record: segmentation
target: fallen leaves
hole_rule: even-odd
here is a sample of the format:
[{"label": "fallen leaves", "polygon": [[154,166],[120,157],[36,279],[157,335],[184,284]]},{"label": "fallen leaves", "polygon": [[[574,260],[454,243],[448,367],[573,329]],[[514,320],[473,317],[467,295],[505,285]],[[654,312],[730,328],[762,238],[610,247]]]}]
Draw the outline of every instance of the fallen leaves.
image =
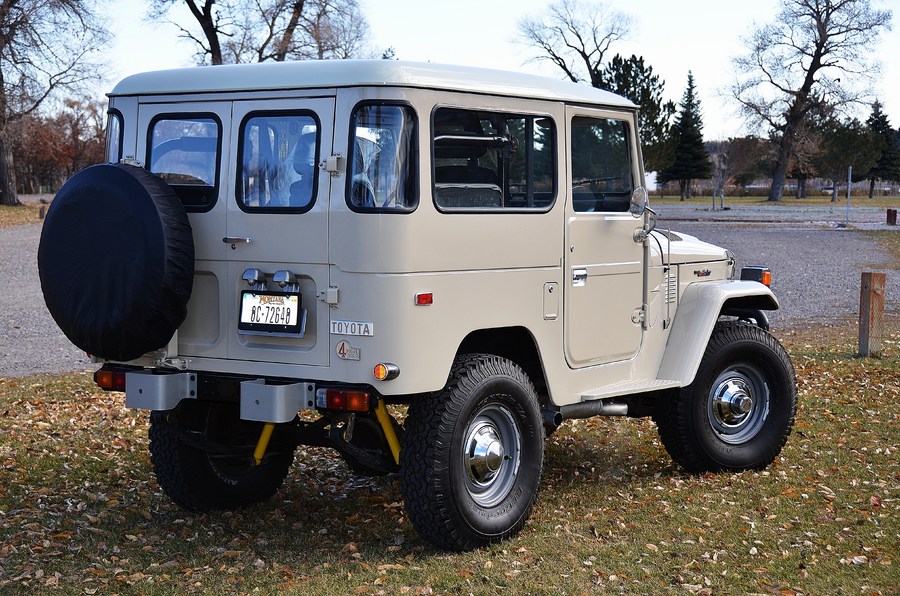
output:
[{"label": "fallen leaves", "polygon": [[125,409],[121,395],[96,392],[86,376],[0,380],[0,592],[20,592],[77,586],[85,594],[157,592],[202,593],[306,593],[421,594],[457,592],[653,592],[802,594],[864,591],[871,594],[896,592],[897,497],[900,492],[900,411],[900,371],[894,342],[880,361],[865,361],[843,355],[845,351],[812,347],[794,355],[801,390],[796,428],[778,461],[766,471],[688,476],[675,467],[660,445],[652,420],[593,419],[568,422],[548,440],[542,493],[530,522],[518,538],[473,553],[442,554],[425,547],[406,519],[397,478],[368,479],[353,476],[333,451],[301,448],[285,487],[269,502],[247,510],[196,515],[180,511],[158,490],[147,454],[147,414]]}]

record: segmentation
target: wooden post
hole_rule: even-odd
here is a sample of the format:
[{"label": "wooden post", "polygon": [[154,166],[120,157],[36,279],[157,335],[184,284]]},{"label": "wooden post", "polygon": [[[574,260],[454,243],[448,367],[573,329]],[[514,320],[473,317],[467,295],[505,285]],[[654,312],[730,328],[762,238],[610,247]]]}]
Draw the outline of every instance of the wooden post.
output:
[{"label": "wooden post", "polygon": [[864,357],[878,355],[881,351],[884,323],[884,305],[886,281],[886,274],[882,272],[863,272],[861,278],[859,325],[859,355]]}]

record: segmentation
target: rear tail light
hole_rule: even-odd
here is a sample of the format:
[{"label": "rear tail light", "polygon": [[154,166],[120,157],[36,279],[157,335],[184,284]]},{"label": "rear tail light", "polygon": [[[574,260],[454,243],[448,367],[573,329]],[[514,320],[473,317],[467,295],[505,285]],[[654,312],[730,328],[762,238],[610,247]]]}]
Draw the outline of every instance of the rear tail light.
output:
[{"label": "rear tail light", "polygon": [[770,286],[772,281],[770,269],[768,267],[756,266],[742,267],[740,279],[746,281],[756,281],[766,286]]},{"label": "rear tail light", "polygon": [[321,409],[336,410],[356,412],[370,412],[370,395],[364,391],[328,388],[317,389],[316,396],[316,406]]},{"label": "rear tail light", "polygon": [[126,373],[122,371],[104,369],[100,369],[94,373],[94,382],[102,389],[108,391],[117,391],[124,392],[126,389]]}]

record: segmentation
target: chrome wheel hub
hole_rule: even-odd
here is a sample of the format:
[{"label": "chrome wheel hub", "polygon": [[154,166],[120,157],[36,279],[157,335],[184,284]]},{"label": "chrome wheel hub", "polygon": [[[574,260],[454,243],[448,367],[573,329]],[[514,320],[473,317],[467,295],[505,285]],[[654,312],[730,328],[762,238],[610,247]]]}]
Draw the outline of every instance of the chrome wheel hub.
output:
[{"label": "chrome wheel hub", "polygon": [[471,498],[481,507],[492,507],[501,502],[511,491],[517,476],[521,457],[521,431],[512,413],[503,405],[491,404],[481,409],[464,430],[462,449],[462,465],[465,472],[465,488]]},{"label": "chrome wheel hub", "polygon": [[714,380],[709,391],[707,403],[707,412],[709,423],[722,441],[732,444],[743,444],[757,435],[768,417],[770,392],[765,375],[753,365],[740,365],[725,371]]},{"label": "chrome wheel hub", "polygon": [[717,418],[724,423],[731,424],[739,423],[740,420],[752,411],[753,405],[752,388],[742,379],[728,379],[713,391],[713,405]]},{"label": "chrome wheel hub", "polygon": [[503,462],[505,454],[497,429],[492,425],[486,422],[481,422],[472,429],[467,440],[469,457],[469,463],[467,467],[467,472],[471,481],[480,483],[489,482],[496,474]]}]

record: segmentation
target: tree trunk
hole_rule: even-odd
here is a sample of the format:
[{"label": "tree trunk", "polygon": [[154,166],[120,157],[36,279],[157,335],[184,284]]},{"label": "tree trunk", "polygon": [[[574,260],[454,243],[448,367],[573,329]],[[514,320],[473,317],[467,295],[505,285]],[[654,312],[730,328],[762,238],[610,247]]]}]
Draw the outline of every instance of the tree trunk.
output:
[{"label": "tree trunk", "polygon": [[874,193],[875,183],[876,182],[875,178],[871,178],[870,180],[870,184],[868,198],[871,198],[870,199],[874,197]]},{"label": "tree trunk", "polygon": [[293,3],[292,8],[291,16],[279,42],[278,47],[274,55],[274,61],[285,61],[289,52],[293,45],[293,39],[303,11],[305,0],[298,0]]},{"label": "tree trunk", "polygon": [[680,197],[680,201],[684,201],[687,197],[686,196],[686,190],[688,182],[687,180],[681,179],[679,182]]},{"label": "tree trunk", "polygon": [[209,45],[210,60],[212,65],[219,65],[223,64],[222,52],[220,42],[218,36],[219,32],[213,12],[213,6],[216,0],[206,0],[202,8],[196,4],[194,0],[188,0],[187,4],[189,9],[197,20]]},{"label": "tree trunk", "polygon": [[769,195],[768,201],[781,201],[785,184],[788,163],[791,156],[792,148],[792,139],[788,137],[792,134],[792,129],[786,129],[779,144],[778,154],[772,176],[772,184]]},{"label": "tree trunk", "polygon": [[797,187],[796,198],[801,199],[807,197],[807,180],[806,176],[799,176],[797,182]]},{"label": "tree trunk", "polygon": [[837,203],[838,189],[837,179],[832,179],[832,193],[831,202],[833,203]]},{"label": "tree trunk", "polygon": [[7,132],[4,130],[0,132],[0,205],[16,206],[20,204],[17,197],[15,171],[12,152],[7,140]]}]

